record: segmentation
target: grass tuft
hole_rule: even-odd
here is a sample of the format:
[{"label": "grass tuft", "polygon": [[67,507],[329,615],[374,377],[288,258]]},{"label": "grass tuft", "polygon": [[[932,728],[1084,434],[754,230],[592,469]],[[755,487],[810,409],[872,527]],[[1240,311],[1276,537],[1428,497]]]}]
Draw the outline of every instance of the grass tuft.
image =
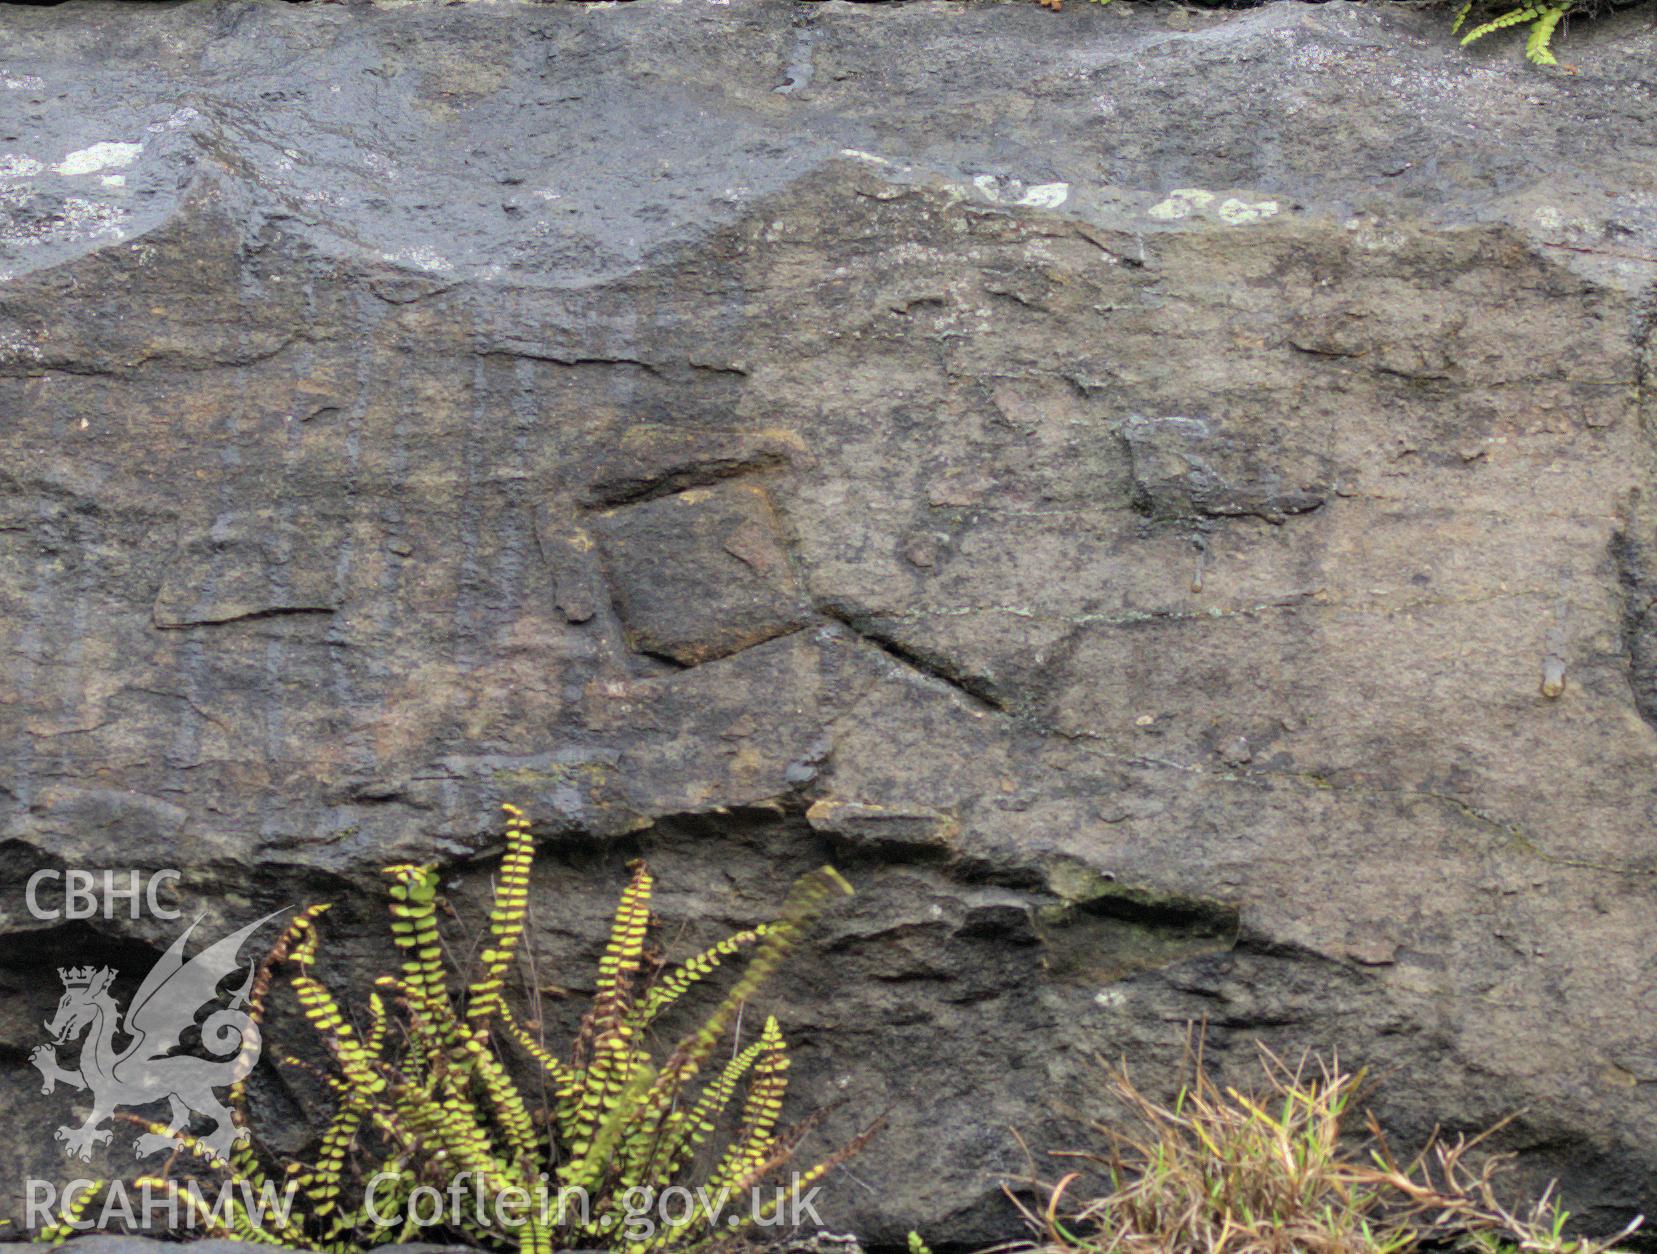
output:
[{"label": "grass tuft", "polygon": [[1395,1157],[1372,1116],[1365,1115],[1358,1136],[1349,1127],[1364,1077],[1307,1055],[1292,1067],[1261,1046],[1263,1083],[1253,1094],[1220,1085],[1207,1073],[1199,1039],[1188,1048],[1187,1081],[1168,1104],[1142,1093],[1123,1068],[1108,1069],[1110,1092],[1127,1113],[1125,1121],[1092,1125],[1107,1149],[1059,1155],[1071,1169],[1050,1183],[1033,1175],[1009,1193],[1034,1235],[1016,1248],[1098,1254],[1399,1254],[1422,1247],[1463,1249],[1480,1254],[1606,1254],[1640,1225],[1640,1219],[1606,1241],[1567,1235],[1568,1218],[1550,1189],[1527,1208],[1513,1208],[1502,1200],[1496,1182],[1508,1159],[1483,1149],[1494,1128],[1475,1138],[1433,1136],[1419,1155],[1404,1163]]}]

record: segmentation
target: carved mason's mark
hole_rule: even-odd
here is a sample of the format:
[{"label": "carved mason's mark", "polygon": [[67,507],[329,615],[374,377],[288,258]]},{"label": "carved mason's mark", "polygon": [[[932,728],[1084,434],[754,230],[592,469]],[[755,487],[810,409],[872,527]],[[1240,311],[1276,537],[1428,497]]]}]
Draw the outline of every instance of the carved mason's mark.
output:
[{"label": "carved mason's mark", "polygon": [[1657,601],[1657,575],[1654,571],[1651,523],[1637,511],[1626,527],[1613,534],[1610,547],[1622,595],[1621,637],[1628,667],[1628,677],[1636,710],[1648,725],[1657,730],[1657,616],[1652,613]]},{"label": "carved mason's mark", "polygon": [[1037,930],[1045,945],[1048,976],[1057,980],[1110,983],[1141,971],[1152,970],[1235,949],[1241,933],[1241,913],[1237,904],[1214,897],[1163,891],[1146,886],[1118,883],[1115,875],[1063,858],[1047,870],[1048,885],[1057,901],[1036,911]]},{"label": "carved mason's mark", "polygon": [[597,517],[596,526],[616,606],[630,648],[689,666],[722,657],[806,625],[813,616],[796,576],[778,518],[764,490],[753,484],[729,483],[681,492],[614,509]]},{"label": "carved mason's mark", "polygon": [[1276,524],[1288,516],[1311,512],[1325,502],[1335,475],[1323,457],[1307,450],[1270,448],[1271,433],[1263,428],[1241,432],[1214,418],[1171,416],[1129,418],[1118,427],[1130,455],[1135,506],[1155,518],[1254,516]]},{"label": "carved mason's mark", "polygon": [[603,508],[639,502],[749,474],[808,464],[810,459],[798,434],[787,430],[732,431],[724,430],[679,430],[654,424],[639,424],[627,430],[615,447],[605,451],[582,498],[587,506]]},{"label": "carved mason's mark", "polygon": [[824,797],[811,804],[805,816],[812,829],[823,833],[854,854],[877,854],[888,859],[946,858],[954,852],[959,834],[959,820],[938,810],[916,805],[889,805]]},{"label": "carved mason's mark", "polygon": [[925,647],[900,636],[890,618],[857,608],[837,600],[820,602],[817,608],[823,616],[841,624],[859,638],[928,681],[944,686],[966,701],[972,708],[986,712],[1005,713],[1009,708],[989,678],[972,674],[938,650]]},{"label": "carved mason's mark", "polygon": [[208,527],[185,534],[164,577],[152,611],[153,624],[161,628],[180,628],[288,614],[329,614],[339,608],[332,555],[338,545],[337,530],[316,519],[301,525],[280,520],[270,511],[256,510],[222,515]]},{"label": "carved mason's mark", "polygon": [[579,624],[588,622],[595,616],[603,600],[603,583],[594,552],[594,541],[587,530],[569,520],[556,517],[551,507],[544,503],[535,511],[535,532],[540,553],[549,570],[554,589],[555,604],[567,623]]}]

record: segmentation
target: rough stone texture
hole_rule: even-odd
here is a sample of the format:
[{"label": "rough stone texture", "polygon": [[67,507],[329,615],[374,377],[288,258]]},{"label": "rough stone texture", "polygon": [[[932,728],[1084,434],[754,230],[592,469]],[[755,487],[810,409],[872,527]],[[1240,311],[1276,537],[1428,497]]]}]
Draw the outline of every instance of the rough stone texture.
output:
[{"label": "rough stone texture", "polygon": [[[862,890],[772,1000],[796,1042],[801,1103],[841,1098],[833,1136],[890,1107],[890,1130],[834,1187],[827,1218],[872,1240],[982,1241],[1014,1230],[994,1177],[1023,1163],[1009,1128],[1054,1146],[1099,1054],[1125,1054],[1153,1088],[1174,1074],[1186,1019],[1207,1016],[1214,1059],[1244,1076],[1256,1036],[1285,1051],[1330,1047],[1386,1077],[1376,1109],[1400,1141],[1525,1110],[1506,1141],[1596,1223],[1657,1206],[1657,1049],[1651,1045],[1657,741],[1657,546],[1650,386],[1657,312],[1657,130],[1649,8],[1569,32],[1570,75],[1527,68],[1510,42],[1460,54],[1434,14],[1334,3],[1204,17],[1155,7],[744,5],[371,7],[76,4],[7,12],[0,124],[0,1119],[11,1208],[27,1175],[71,1176],[48,1132],[66,1117],[24,1062],[55,999],[50,965],[111,960],[133,981],[176,932],[158,919],[41,924],[23,912],[22,883],[39,866],[183,868],[178,904],[218,927],[297,900],[333,899],[330,975],[359,983],[384,966],[376,868],[398,859],[442,860],[463,906],[487,890],[501,799],[524,804],[546,838],[533,919],[540,974],[580,989],[626,859],[642,849],[659,866],[669,935],[685,946],[767,913],[789,875],[832,855]],[[266,1068],[253,1089],[263,1127],[298,1151],[321,1095]]]}]

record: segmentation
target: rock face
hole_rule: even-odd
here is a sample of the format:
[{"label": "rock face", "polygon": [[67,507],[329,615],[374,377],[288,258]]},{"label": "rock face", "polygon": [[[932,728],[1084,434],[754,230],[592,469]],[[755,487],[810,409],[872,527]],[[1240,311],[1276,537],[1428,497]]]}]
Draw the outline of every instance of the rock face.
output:
[{"label": "rock face", "polygon": [[[51,966],[110,961],[127,990],[182,925],[157,919],[38,920],[23,905],[37,868],[179,868],[173,904],[219,928],[298,901],[332,900],[327,974],[348,988],[385,969],[378,867],[406,859],[444,862],[463,910],[487,891],[503,799],[525,806],[544,838],[532,928],[542,982],[584,988],[628,857],[652,858],[670,939],[683,947],[767,914],[791,874],[832,857],[861,889],[770,1000],[795,1041],[797,1109],[838,1098],[831,1139],[890,1109],[888,1131],[832,1188],[824,1219],[881,1245],[918,1226],[934,1241],[985,1241],[1017,1230],[996,1175],[1024,1167],[1012,1128],[1041,1149],[1071,1140],[1058,1109],[1086,1101],[1097,1054],[1126,1056],[1149,1088],[1175,1075],[1186,1020],[1206,1017],[1218,1065],[1246,1077],[1257,1036],[1281,1051],[1330,1050],[1385,1077],[1374,1107],[1400,1142],[1522,1110],[1506,1142],[1596,1224],[1657,1206],[1657,1050],[1651,1043],[1657,895],[1657,517],[1652,508],[1657,249],[1656,37],[1638,12],[1570,32],[1576,75],[1538,73],[1504,45],[1461,54],[1431,12],[1285,3],[1214,18],[1121,5],[1054,16],[1032,5],[449,7],[130,6],[77,3],[8,12],[0,130],[0,1133],[13,1214],[26,1178],[83,1175],[50,1138],[71,1098],[43,1095],[27,1059],[57,998]],[[322,1097],[263,1064],[253,1098],[273,1141],[302,1151]]]}]

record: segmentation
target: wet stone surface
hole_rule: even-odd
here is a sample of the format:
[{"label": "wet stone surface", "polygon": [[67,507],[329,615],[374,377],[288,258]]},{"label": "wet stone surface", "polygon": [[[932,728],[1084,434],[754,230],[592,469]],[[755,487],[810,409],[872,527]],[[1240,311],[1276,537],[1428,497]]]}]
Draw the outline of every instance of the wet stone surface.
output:
[{"label": "wet stone surface", "polygon": [[[1207,1018],[1216,1066],[1247,1077],[1257,1036],[1288,1056],[1316,1047],[1385,1077],[1375,1108],[1397,1144],[1525,1111],[1504,1135],[1535,1184],[1557,1175],[1573,1210],[1608,1228],[1657,1204],[1657,1054],[1651,1049],[1657,690],[1651,373],[1657,315],[1657,157],[1648,19],[1638,11],[1573,28],[1560,50],[1578,73],[1539,74],[1508,44],[1460,53],[1433,12],[1346,3],[1179,16],[1154,6],[907,4],[899,6],[142,6],[76,2],[7,12],[0,90],[0,1131],[5,1209],[21,1210],[21,1181],[133,1167],[129,1137],[71,1164],[50,1135],[74,1110],[26,1064],[58,997],[54,967],[107,962],[123,1000],[183,925],[159,919],[36,920],[21,903],[37,868],[180,868],[177,907],[219,936],[277,906],[331,900],[323,973],[349,996],[387,967],[380,866],[434,860],[461,915],[481,909],[500,844],[499,801],[523,805],[542,837],[531,925],[540,978],[582,992],[630,856],[653,860],[669,944],[686,951],[773,911],[790,876],[832,858],[860,890],[766,1000],[790,1033],[796,1110],[838,1099],[825,1143],[891,1110],[889,1129],[829,1191],[824,1220],[878,1244],[988,1242],[1017,1230],[996,1179],[1074,1134],[1062,1118],[1096,1088],[1095,1056],[1124,1056],[1147,1088],[1172,1082],[1188,1019]],[[267,1060],[252,1079],[253,1114],[276,1149],[309,1154],[327,1095]],[[288,1006],[269,1035],[303,1053],[306,1027]],[[549,1039],[575,1027],[578,995],[549,1007]]]}]

